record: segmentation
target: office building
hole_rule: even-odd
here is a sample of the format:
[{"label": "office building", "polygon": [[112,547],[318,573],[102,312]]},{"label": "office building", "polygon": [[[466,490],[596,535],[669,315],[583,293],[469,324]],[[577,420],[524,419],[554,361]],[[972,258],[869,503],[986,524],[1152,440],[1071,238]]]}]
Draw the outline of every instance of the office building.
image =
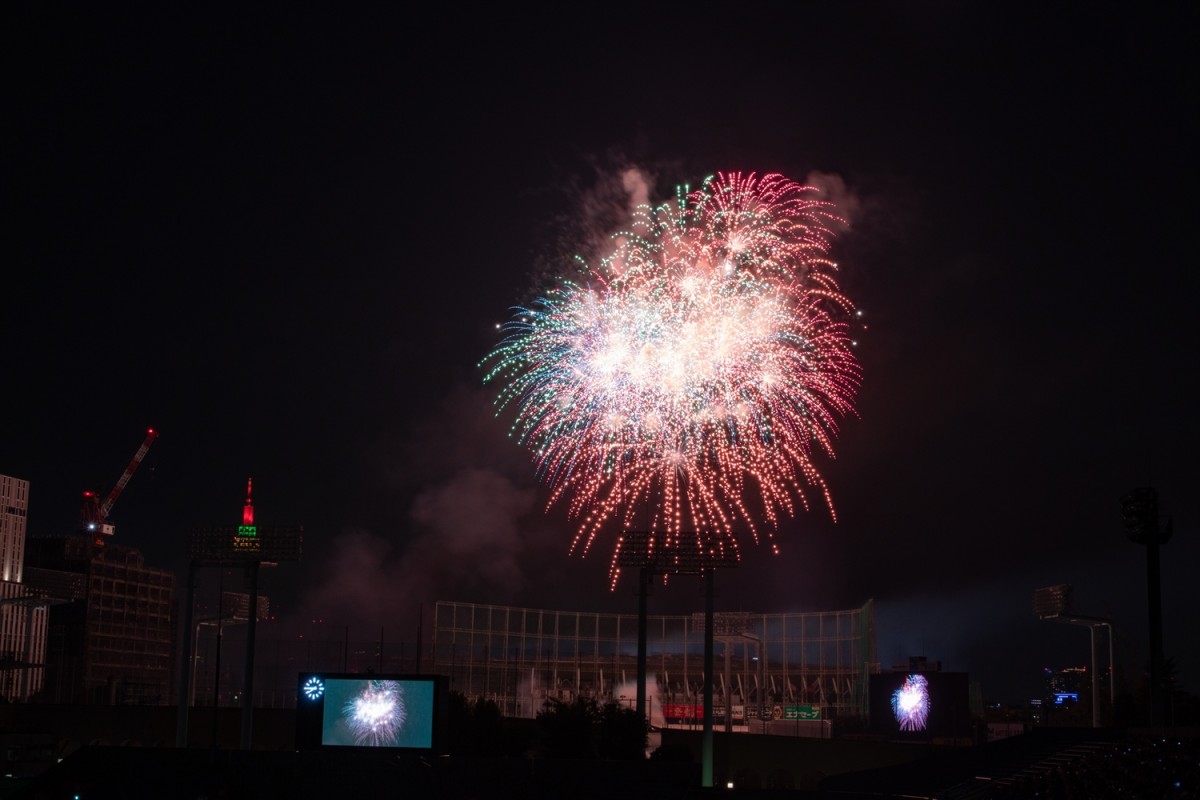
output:
[{"label": "office building", "polygon": [[43,682],[47,627],[47,604],[44,598],[23,582],[29,493],[29,481],[0,474],[0,699],[10,702],[26,700],[40,690]]},{"label": "office building", "polygon": [[66,601],[51,608],[47,642],[45,698],[48,702],[63,703],[163,705],[169,704],[173,681],[174,639],[173,609],[175,577],[170,571],[147,566],[141,551],[109,542],[98,547],[92,537],[76,536],[29,540],[29,583]]}]

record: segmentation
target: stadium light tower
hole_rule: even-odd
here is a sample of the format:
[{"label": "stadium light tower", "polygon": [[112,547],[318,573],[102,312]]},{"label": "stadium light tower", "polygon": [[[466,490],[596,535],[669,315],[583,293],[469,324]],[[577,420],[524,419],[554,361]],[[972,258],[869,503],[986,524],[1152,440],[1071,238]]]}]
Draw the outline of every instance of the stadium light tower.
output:
[{"label": "stadium light tower", "polygon": [[[618,542],[614,561],[620,567],[639,568],[639,620],[637,676],[637,713],[645,720],[646,644],[647,611],[646,600],[650,581],[654,575],[687,574],[701,575],[705,581],[704,642],[704,668],[701,784],[705,789],[713,786],[714,743],[713,732],[714,614],[714,579],[717,568],[736,568],[740,560],[736,539],[731,536],[699,531],[673,533],[658,531],[626,531]],[[726,703],[726,718],[732,714]]]},{"label": "stadium light tower", "polygon": [[[183,631],[192,631],[197,570],[203,567],[243,568],[250,583],[245,670],[242,698],[241,748],[248,750],[252,748],[253,685],[255,633],[259,607],[258,583],[260,566],[275,566],[282,561],[297,561],[301,558],[303,527],[263,527],[255,524],[251,494],[252,484],[248,482],[246,500],[243,508],[241,525],[197,528],[190,531],[190,554]],[[188,714],[191,653],[191,635],[182,637],[182,648],[177,717],[176,748],[188,747]],[[216,715],[214,706],[213,746],[216,746]]]},{"label": "stadium light tower", "polygon": [[1164,525],[1160,525],[1157,490],[1150,487],[1141,487],[1133,490],[1122,498],[1122,516],[1129,540],[1146,547],[1150,654],[1150,725],[1155,726],[1161,724],[1164,718],[1165,695],[1163,683],[1163,667],[1162,620],[1159,546],[1166,543],[1172,535],[1172,523],[1169,517]]},{"label": "stadium light tower", "polygon": [[1088,627],[1090,632],[1091,652],[1091,686],[1092,723],[1095,728],[1101,727],[1098,644],[1096,634],[1098,628],[1107,628],[1109,652],[1108,657],[1109,683],[1109,710],[1115,710],[1115,687],[1114,633],[1112,619],[1076,613],[1072,608],[1071,596],[1073,588],[1067,583],[1035,590],[1033,602],[1035,613],[1040,620],[1061,622]]}]

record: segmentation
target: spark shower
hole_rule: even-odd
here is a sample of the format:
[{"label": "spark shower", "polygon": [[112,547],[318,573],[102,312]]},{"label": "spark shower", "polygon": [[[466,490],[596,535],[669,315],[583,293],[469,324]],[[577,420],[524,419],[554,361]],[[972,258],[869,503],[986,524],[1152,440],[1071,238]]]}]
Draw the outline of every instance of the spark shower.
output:
[{"label": "spark shower", "polygon": [[612,235],[611,252],[596,266],[580,263],[503,326],[503,339],[484,360],[486,383],[500,384],[496,410],[516,409],[510,435],[530,449],[541,480],[551,488],[550,504],[564,502],[579,525],[570,550],[586,552],[608,522],[675,535],[704,530],[735,538],[739,528],[772,541],[781,515],[794,516],[797,504],[808,510],[810,493],[818,496],[836,520],[831,493],[813,459],[820,454],[833,459],[839,420],[851,412],[862,374],[849,336],[851,320],[860,315],[836,282],[837,265],[828,257],[834,227],[841,223],[832,204],[816,198],[817,190],[780,176],[731,173],[708,178],[695,192],[682,189],[666,205],[636,207],[627,228]]}]

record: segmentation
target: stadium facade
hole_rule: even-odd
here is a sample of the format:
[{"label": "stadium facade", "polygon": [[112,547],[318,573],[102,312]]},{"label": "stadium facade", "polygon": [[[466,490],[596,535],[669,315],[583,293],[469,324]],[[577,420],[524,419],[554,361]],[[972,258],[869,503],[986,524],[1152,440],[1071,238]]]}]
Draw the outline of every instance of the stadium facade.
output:
[{"label": "stadium facade", "polygon": [[[440,601],[435,606],[433,672],[450,676],[450,688],[473,700],[485,697],[497,703],[505,716],[532,717],[551,700],[570,702],[578,697],[633,705],[636,693],[637,615],[537,609]],[[772,613],[727,612],[715,614],[714,707],[718,723],[732,729],[786,721],[827,720],[844,715],[867,716],[869,674],[878,670],[873,599],[860,608],[836,611]],[[699,724],[703,685],[704,615],[649,616],[647,641],[649,713],[653,724],[671,726]]]}]

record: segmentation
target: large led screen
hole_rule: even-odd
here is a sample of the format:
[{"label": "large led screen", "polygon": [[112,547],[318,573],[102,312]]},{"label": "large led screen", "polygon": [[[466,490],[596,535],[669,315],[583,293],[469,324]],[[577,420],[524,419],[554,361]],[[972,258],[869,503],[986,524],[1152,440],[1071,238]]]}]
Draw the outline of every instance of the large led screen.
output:
[{"label": "large led screen", "polygon": [[297,704],[297,747],[378,748],[418,750],[438,750],[442,737],[445,691],[445,680],[439,676],[301,674]]}]

